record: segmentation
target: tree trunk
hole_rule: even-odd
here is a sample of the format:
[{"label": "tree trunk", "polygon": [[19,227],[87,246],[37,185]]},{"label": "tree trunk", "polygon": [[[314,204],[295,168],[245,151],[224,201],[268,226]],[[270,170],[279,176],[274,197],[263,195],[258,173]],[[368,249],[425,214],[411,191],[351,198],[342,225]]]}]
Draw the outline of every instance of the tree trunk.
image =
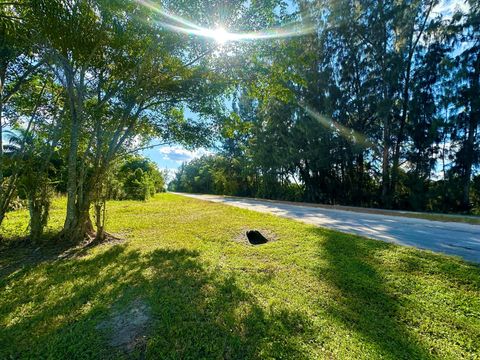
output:
[{"label": "tree trunk", "polygon": [[361,206],[365,206],[364,199],[365,201],[365,190],[364,175],[365,177],[364,171],[365,167],[364,166],[364,157],[363,153],[359,153],[357,157],[357,165],[358,177],[357,182],[358,180],[357,188],[359,193],[358,196],[359,201],[358,205]]},{"label": "tree trunk", "polygon": [[71,74],[71,69],[66,67],[65,71],[67,79],[67,88],[71,118],[70,136],[70,140],[68,156],[67,175],[67,209],[64,227],[67,233],[71,232],[72,228],[77,221],[76,218],[77,186],[78,181],[77,176],[78,147],[79,135],[79,122],[75,98],[75,93],[73,79],[73,74]]},{"label": "tree trunk", "polygon": [[5,212],[3,210],[3,206],[1,206],[4,200],[3,182],[4,178],[3,171],[3,107],[4,89],[4,85],[6,73],[6,64],[0,64],[0,208],[0,227],[2,223],[5,216]]},{"label": "tree trunk", "polygon": [[90,202],[85,202],[80,204],[77,203],[75,207],[75,213],[68,225],[63,230],[62,237],[68,242],[73,243],[77,243],[87,238],[95,238],[95,231],[91,220],[89,211],[90,209]]},{"label": "tree trunk", "polygon": [[67,212],[67,216],[62,233],[62,237],[67,241],[73,243],[77,243],[87,238],[91,238],[95,237],[95,233],[90,216],[90,209],[92,201],[92,194],[93,190],[88,182],[85,182],[83,171],[76,171],[79,170],[75,167],[74,171],[78,178],[74,181],[75,186],[68,194],[72,208],[70,213]]},{"label": "tree trunk", "polygon": [[95,203],[95,209],[96,231],[96,236],[95,241],[100,242],[104,240],[105,238],[104,222],[105,220],[105,203],[99,201]]},{"label": "tree trunk", "polygon": [[[386,78],[382,78],[381,92],[382,98],[380,116],[381,121],[383,121],[383,143],[382,166],[382,185],[381,200],[384,206],[388,208],[391,208],[390,179],[390,139],[391,133],[390,129],[391,123],[391,104],[389,94],[389,85]],[[385,12],[385,1],[379,1],[379,19],[382,25],[380,58],[379,61],[382,73],[386,75],[389,71],[387,62],[388,50],[388,35],[387,22]]]},{"label": "tree trunk", "polygon": [[477,59],[474,63],[474,70],[471,77],[470,100],[470,116],[468,129],[468,133],[465,146],[465,166],[463,179],[462,210],[470,210],[471,205],[470,202],[470,190],[472,170],[474,159],[475,144],[477,129],[480,119],[480,55],[477,55]]},{"label": "tree trunk", "polygon": [[[468,135],[465,148],[465,166],[463,180],[462,203],[462,210],[470,210],[470,188],[472,169],[473,158],[474,144],[475,125],[473,119],[471,119],[469,126]],[[472,114],[471,118],[473,118]]]},{"label": "tree trunk", "polygon": [[[67,171],[67,211],[64,225],[62,233],[62,237],[68,241],[73,243],[78,242],[94,234],[93,226],[90,218],[89,211],[91,203],[91,199],[89,191],[84,189],[85,185],[83,173],[79,171],[78,151],[79,145],[80,132],[83,116],[83,103],[84,69],[80,70],[79,80],[76,86],[74,82],[74,75],[72,66],[66,61],[63,66],[65,74],[67,86],[68,104],[71,116],[70,137]],[[81,171],[85,164],[81,164]]]},{"label": "tree trunk", "polygon": [[381,197],[383,205],[388,208],[390,205],[389,180],[390,180],[389,173],[389,153],[390,149],[389,142],[389,131],[388,129],[390,125],[388,120],[386,120],[384,125],[383,136],[383,145],[382,168],[382,190]]},{"label": "tree trunk", "polygon": [[43,208],[39,207],[35,200],[29,200],[29,204],[30,224],[29,223],[30,231],[30,241],[33,243],[37,243],[40,239],[43,233],[44,226],[43,221]]},{"label": "tree trunk", "polygon": [[425,13],[421,27],[415,39],[414,36],[414,26],[413,24],[409,38],[409,47],[405,75],[405,81],[403,90],[402,109],[402,113],[401,115],[399,129],[393,154],[392,172],[390,189],[393,196],[395,196],[399,173],[399,165],[401,145],[404,139],[404,132],[408,114],[409,104],[409,99],[411,76],[414,55],[419,41],[423,34],[425,29],[431,12],[435,4],[435,1],[431,1]]},{"label": "tree trunk", "polygon": [[396,190],[399,174],[399,169],[400,157],[401,145],[403,141],[404,135],[404,131],[407,120],[408,109],[409,105],[409,90],[410,86],[411,66],[411,56],[408,61],[406,73],[405,78],[405,82],[403,94],[402,114],[400,119],[400,123],[394,150],[393,155],[392,167],[391,182],[390,190],[391,190],[393,196],[395,196]]}]

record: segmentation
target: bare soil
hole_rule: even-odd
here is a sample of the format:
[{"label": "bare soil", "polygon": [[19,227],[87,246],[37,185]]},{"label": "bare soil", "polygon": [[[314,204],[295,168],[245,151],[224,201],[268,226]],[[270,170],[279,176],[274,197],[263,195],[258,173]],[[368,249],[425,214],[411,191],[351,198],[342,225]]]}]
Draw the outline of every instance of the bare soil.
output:
[{"label": "bare soil", "polygon": [[122,350],[127,353],[137,350],[143,351],[146,344],[146,336],[148,327],[151,317],[149,306],[141,299],[136,299],[124,310],[114,312],[110,318],[100,323],[96,328],[100,330],[109,330],[109,345]]}]

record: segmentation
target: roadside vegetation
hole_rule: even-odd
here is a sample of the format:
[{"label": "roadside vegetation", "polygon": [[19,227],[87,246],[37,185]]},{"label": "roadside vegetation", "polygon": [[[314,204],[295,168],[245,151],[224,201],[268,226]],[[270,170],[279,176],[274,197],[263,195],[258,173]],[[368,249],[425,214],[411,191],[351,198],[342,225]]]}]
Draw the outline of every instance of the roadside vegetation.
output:
[{"label": "roadside vegetation", "polygon": [[[480,269],[459,259],[313,227],[287,219],[169,194],[159,194],[149,201],[113,201],[108,204],[107,225],[111,232],[127,241],[89,247],[65,248],[61,243],[40,249],[16,247],[1,250],[0,291],[0,358],[17,358],[88,359],[130,357],[200,359],[224,358],[239,359],[259,358],[400,359],[448,359],[475,358],[480,351]],[[0,231],[19,237],[25,234],[29,216],[23,209],[12,213]],[[66,201],[62,198],[54,201],[48,230],[61,230]],[[243,234],[247,229],[260,229],[272,242],[254,247],[244,240]],[[130,326],[135,321],[143,326]]]},{"label": "roadside vegetation", "polygon": [[146,158],[138,156],[131,156],[116,162],[106,181],[104,199],[123,200],[127,199],[132,200],[147,200],[157,193],[165,191],[167,174],[160,171],[155,163]]}]

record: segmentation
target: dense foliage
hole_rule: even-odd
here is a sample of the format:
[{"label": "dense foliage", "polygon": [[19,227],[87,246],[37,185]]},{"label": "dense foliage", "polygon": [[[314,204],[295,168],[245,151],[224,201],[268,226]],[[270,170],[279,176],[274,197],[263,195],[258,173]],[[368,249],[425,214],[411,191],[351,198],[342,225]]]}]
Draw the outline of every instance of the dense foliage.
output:
[{"label": "dense foliage", "polygon": [[119,200],[127,199],[140,200],[146,200],[157,193],[165,191],[165,175],[159,171],[155,163],[143,157],[135,156],[126,159],[115,168],[107,181],[107,198]]},{"label": "dense foliage", "polygon": [[480,158],[478,129],[480,118],[480,3],[476,1],[459,1],[456,8],[439,11],[446,3],[428,0],[400,1],[370,1],[325,0],[316,2],[298,2],[299,9],[316,20],[316,32],[311,35],[292,39],[287,42],[264,44],[255,59],[254,68],[259,76],[253,81],[241,84],[236,91],[231,115],[222,123],[219,156],[197,160],[182,166],[170,188],[182,191],[205,192],[301,200],[325,203],[436,211],[472,211],[479,208],[478,184],[480,180],[476,175]]}]

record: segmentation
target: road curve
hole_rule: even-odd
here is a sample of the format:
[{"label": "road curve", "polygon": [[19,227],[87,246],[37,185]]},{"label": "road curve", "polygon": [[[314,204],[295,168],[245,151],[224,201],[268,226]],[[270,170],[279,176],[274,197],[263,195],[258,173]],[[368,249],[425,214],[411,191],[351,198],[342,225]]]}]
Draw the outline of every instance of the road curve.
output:
[{"label": "road curve", "polygon": [[208,201],[216,202],[260,212],[268,213],[339,231],[363,236],[396,244],[415,247],[458,256],[469,261],[480,263],[480,225],[475,225],[452,222],[443,222],[412,218],[321,208],[302,205],[295,205],[272,201],[267,201],[211,195],[204,195],[180,193],[175,194]]}]

